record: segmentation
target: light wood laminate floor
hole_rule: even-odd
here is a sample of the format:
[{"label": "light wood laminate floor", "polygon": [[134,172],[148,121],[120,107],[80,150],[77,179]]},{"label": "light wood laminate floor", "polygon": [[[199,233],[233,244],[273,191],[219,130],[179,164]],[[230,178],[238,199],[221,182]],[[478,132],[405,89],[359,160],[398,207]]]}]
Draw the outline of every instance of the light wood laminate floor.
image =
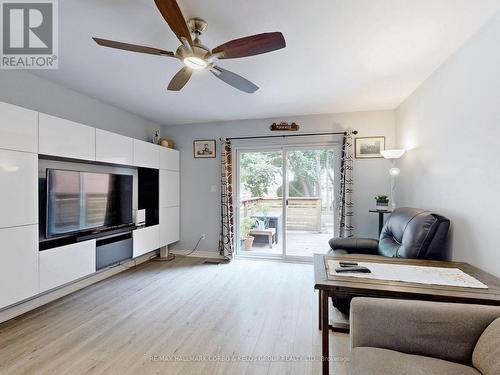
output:
[{"label": "light wood laminate floor", "polygon": [[[0,374],[192,374],[320,374],[321,337],[317,327],[317,295],[313,290],[313,265],[251,260],[236,260],[229,264],[219,265],[202,264],[203,259],[179,257],[171,263],[149,262],[136,267],[0,325]],[[347,374],[348,335],[330,333],[333,356],[338,357],[331,367],[331,374]],[[286,361],[278,356],[294,356]]]}]

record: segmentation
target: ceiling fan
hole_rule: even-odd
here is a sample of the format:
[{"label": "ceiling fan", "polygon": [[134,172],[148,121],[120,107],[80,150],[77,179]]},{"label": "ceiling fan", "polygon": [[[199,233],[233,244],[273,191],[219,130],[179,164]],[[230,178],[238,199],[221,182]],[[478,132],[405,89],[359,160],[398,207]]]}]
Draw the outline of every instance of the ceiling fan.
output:
[{"label": "ceiling fan", "polygon": [[[179,91],[184,87],[190,78],[193,70],[208,70],[221,80],[230,85],[246,93],[253,93],[260,88],[241,76],[215,65],[218,59],[226,59],[246,57],[266,53],[283,48],[287,45],[281,32],[263,33],[229,41],[211,50],[201,43],[200,37],[207,27],[207,22],[199,18],[192,18],[186,22],[176,0],[155,0],[156,5],[169,26],[181,43],[175,53],[170,51],[98,38],[93,38],[96,43],[102,46],[141,53],[170,57],[181,60],[185,66],[173,77],[168,86],[168,90]],[[195,35],[193,39],[191,34]]]}]

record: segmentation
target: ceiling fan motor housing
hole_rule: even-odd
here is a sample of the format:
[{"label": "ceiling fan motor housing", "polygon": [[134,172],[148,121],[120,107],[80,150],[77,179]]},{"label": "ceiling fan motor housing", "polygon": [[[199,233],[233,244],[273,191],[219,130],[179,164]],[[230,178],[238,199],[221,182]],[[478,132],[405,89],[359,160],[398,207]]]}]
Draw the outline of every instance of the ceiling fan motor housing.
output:
[{"label": "ceiling fan motor housing", "polygon": [[179,58],[183,59],[190,56],[194,56],[199,58],[202,59],[206,59],[211,56],[210,55],[210,51],[207,47],[200,44],[193,44],[191,50],[187,49],[186,47],[182,45],[177,49],[176,54]]}]

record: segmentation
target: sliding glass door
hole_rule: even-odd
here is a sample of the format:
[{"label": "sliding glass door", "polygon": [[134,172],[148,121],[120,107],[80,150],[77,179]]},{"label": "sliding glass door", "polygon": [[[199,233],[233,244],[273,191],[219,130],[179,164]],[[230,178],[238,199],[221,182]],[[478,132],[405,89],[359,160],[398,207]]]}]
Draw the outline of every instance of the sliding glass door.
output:
[{"label": "sliding glass door", "polygon": [[237,206],[238,210],[237,221],[237,254],[249,256],[291,258],[309,258],[315,253],[325,253],[328,248],[328,240],[334,235],[335,153],[332,146],[319,146],[299,147],[295,146],[260,149],[238,149],[236,153],[237,166]]},{"label": "sliding glass door", "polygon": [[250,255],[283,255],[283,189],[283,150],[270,150],[268,151],[247,151],[239,153],[239,228],[240,232],[239,253]]},{"label": "sliding glass door", "polygon": [[324,253],[328,248],[328,240],[334,236],[334,154],[333,149],[321,148],[286,150],[286,183],[287,187],[285,228],[286,248],[286,255],[294,257],[310,257],[315,253]]}]

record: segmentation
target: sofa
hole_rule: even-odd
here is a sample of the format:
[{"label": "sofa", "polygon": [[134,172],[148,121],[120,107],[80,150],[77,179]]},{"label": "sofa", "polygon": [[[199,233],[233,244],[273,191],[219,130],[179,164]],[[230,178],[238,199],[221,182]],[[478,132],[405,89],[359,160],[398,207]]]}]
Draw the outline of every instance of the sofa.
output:
[{"label": "sofa", "polygon": [[349,366],[350,375],[441,375],[445,374],[456,375],[500,375],[500,307],[464,304],[440,303],[436,302],[380,299],[357,297],[352,300],[350,314],[351,329],[350,333],[351,355]]}]

